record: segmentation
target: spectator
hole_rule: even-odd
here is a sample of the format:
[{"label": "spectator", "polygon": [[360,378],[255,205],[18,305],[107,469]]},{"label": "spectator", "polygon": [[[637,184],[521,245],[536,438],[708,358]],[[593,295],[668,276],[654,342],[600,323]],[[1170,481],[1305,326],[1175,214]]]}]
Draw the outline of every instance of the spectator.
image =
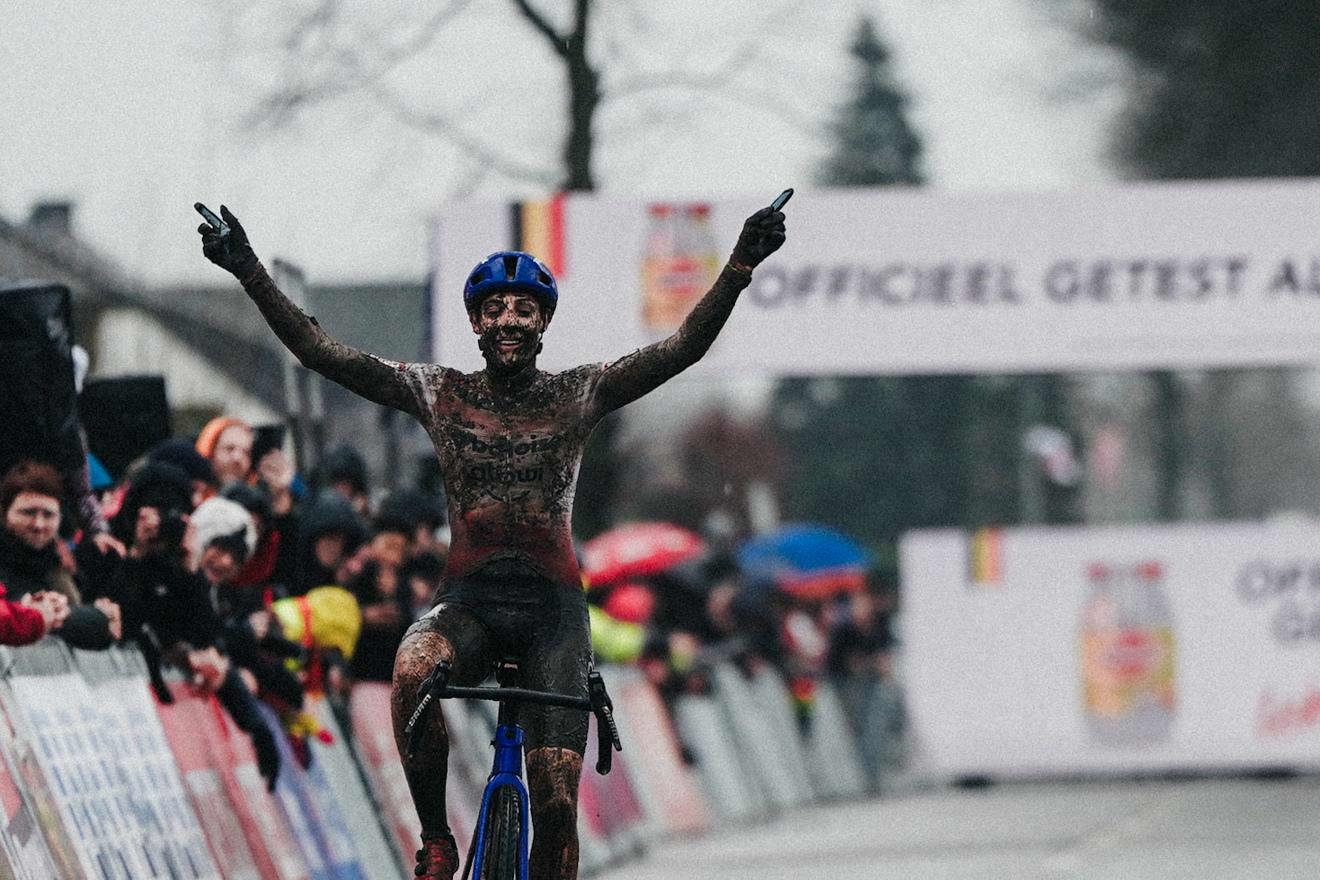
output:
[{"label": "spectator", "polygon": [[223,489],[219,497],[236,503],[246,510],[254,525],[257,544],[231,582],[236,602],[249,612],[263,607],[285,588],[291,578],[277,576],[281,555],[293,557],[293,552],[286,548],[294,543],[285,539],[285,534],[276,526],[269,497],[257,487],[233,482]]},{"label": "spectator", "polygon": [[832,624],[829,637],[828,669],[831,676],[839,680],[865,673],[887,678],[891,671],[890,654],[894,641],[892,636],[889,609],[892,601],[887,594],[880,595],[870,592],[856,592],[848,595],[840,604],[841,612]]},{"label": "spectator", "polygon": [[213,591],[230,584],[257,545],[257,529],[251,513],[237,502],[221,496],[206,501],[193,512],[189,520],[192,540],[185,543],[191,555],[191,568],[200,571]]},{"label": "spectator", "polygon": [[190,481],[192,487],[191,506],[195,508],[215,494],[220,487],[210,461],[199,452],[194,445],[183,439],[174,438],[161,442],[148,453],[148,461],[166,463],[176,466],[184,472]]},{"label": "spectator", "polygon": [[87,649],[104,649],[122,634],[119,607],[109,599],[99,599],[92,605],[80,605],[80,592],[73,575],[66,567],[57,549],[61,510],[62,478],[58,471],[46,464],[27,461],[14,466],[0,482],[0,507],[4,512],[4,529],[0,533],[0,582],[4,583],[10,597],[21,602],[30,595],[37,604],[48,603],[47,594],[58,594],[67,606],[67,617],[59,628],[59,635],[72,646]]},{"label": "spectator", "polygon": [[249,424],[239,419],[227,417],[217,417],[208,422],[199,435],[196,444],[196,450],[210,462],[217,483],[221,486],[234,482],[246,482],[251,468],[251,452],[253,444],[253,430]]},{"label": "spectator", "polygon": [[405,594],[407,615],[411,623],[418,619],[433,607],[434,601],[442,581],[445,560],[443,556],[434,552],[428,551],[418,553],[404,565],[400,572],[399,578]]},{"label": "spectator", "polygon": [[267,497],[269,510],[266,515],[265,534],[275,538],[273,566],[267,580],[286,588],[293,584],[297,571],[297,539],[301,511],[296,499],[294,487],[297,477],[293,463],[280,445],[265,449],[257,462],[253,476],[254,485]]},{"label": "spectator", "polygon": [[333,491],[349,501],[355,511],[364,518],[369,517],[370,511],[370,498],[366,464],[360,454],[350,446],[340,446],[329,453],[318,469],[316,484],[323,491]]},{"label": "spectator", "polygon": [[374,534],[368,547],[367,560],[362,571],[349,585],[361,608],[362,628],[352,660],[351,670],[355,680],[392,681],[395,654],[406,630],[413,622],[412,596],[408,590],[400,589],[400,573],[411,554],[414,526],[411,521],[395,516],[383,515],[377,519]]},{"label": "spectator", "polygon": [[[132,476],[124,501],[111,527],[129,545],[126,556],[105,573],[105,589],[123,608],[125,638],[134,638],[143,652],[158,698],[167,703],[174,700],[162,677],[162,663],[168,662],[182,669],[195,689],[215,695],[236,722],[251,738],[258,757],[258,767],[272,788],[280,765],[275,738],[257,710],[255,699],[224,652],[224,625],[212,603],[207,579],[188,567],[193,561],[216,577],[235,567],[226,557],[238,548],[234,541],[225,542],[218,552],[212,552],[215,541],[208,530],[190,523],[192,485],[187,475],[175,466],[161,462],[148,463]],[[235,533],[221,528],[221,537]],[[241,532],[246,543],[247,525]],[[190,539],[196,546],[189,552]]]},{"label": "spectator", "polygon": [[366,525],[346,499],[337,493],[327,492],[315,499],[302,513],[298,537],[297,572],[293,586],[293,593],[300,596],[315,587],[331,584],[345,585],[347,579],[341,580],[339,575],[366,539]]},{"label": "spectator", "polygon": [[444,554],[448,546],[439,540],[438,534],[446,519],[444,509],[439,500],[416,489],[401,489],[393,492],[380,504],[379,516],[410,522],[412,529],[411,541],[415,553],[427,552]]},{"label": "spectator", "polygon": [[131,476],[122,506],[110,524],[113,531],[129,548],[123,560],[98,559],[80,552],[79,561],[97,591],[117,602],[122,608],[124,636],[138,641],[159,679],[159,663],[162,652],[182,643],[199,649],[217,645],[220,626],[211,609],[203,582],[188,571],[183,548],[193,486],[184,472],[166,463],[148,463]]},{"label": "spectator", "polygon": [[272,615],[260,603],[253,608],[242,593],[233,586],[234,579],[257,545],[257,528],[250,513],[238,503],[222,496],[205,501],[191,516],[189,523],[192,565],[203,577],[209,590],[209,598],[222,626],[223,644],[230,659],[252,675],[253,690],[272,698],[272,704],[282,713],[299,710],[303,701],[303,689],[298,679],[283,666],[283,657],[301,652],[288,650]]},{"label": "spectator", "polygon": [[0,645],[17,646],[32,644],[60,627],[67,616],[67,603],[61,603],[58,594],[45,594],[41,596],[28,595],[20,602],[9,601],[4,584],[0,582]]}]

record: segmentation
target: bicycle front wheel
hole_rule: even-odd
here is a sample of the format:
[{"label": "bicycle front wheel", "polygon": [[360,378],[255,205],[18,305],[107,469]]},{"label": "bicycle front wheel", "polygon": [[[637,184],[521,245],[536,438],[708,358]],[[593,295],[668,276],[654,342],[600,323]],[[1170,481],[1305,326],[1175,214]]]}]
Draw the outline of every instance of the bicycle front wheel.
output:
[{"label": "bicycle front wheel", "polygon": [[487,815],[486,837],[487,843],[480,880],[520,880],[519,867],[520,856],[521,814],[520,792],[512,786],[505,785],[498,788],[492,796]]}]

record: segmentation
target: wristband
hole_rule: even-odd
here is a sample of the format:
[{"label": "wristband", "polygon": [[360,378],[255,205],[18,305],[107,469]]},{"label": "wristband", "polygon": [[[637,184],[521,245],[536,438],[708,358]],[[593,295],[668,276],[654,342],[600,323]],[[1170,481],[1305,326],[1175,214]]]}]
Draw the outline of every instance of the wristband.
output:
[{"label": "wristband", "polygon": [[753,268],[740,263],[731,258],[728,262],[727,266],[740,273],[750,277],[753,272]]},{"label": "wristband", "polygon": [[237,276],[241,285],[245,287],[256,279],[260,272],[264,271],[264,267],[258,258],[250,270],[244,276]]}]

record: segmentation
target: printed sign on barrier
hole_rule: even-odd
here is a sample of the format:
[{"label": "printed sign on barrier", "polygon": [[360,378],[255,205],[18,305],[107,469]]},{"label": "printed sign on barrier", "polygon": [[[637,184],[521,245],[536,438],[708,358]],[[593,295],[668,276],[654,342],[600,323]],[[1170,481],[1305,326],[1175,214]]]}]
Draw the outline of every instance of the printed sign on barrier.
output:
[{"label": "printed sign on barrier", "polygon": [[361,682],[353,686],[350,702],[350,711],[357,752],[376,803],[382,812],[389,828],[395,849],[405,861],[411,860],[420,835],[420,827],[399,758],[392,728],[389,685],[376,682]]},{"label": "printed sign on barrier", "polygon": [[[906,679],[915,732],[932,771],[953,774],[1022,774],[1320,766],[1320,528],[1309,522],[1268,524],[1204,524],[1004,529],[987,535],[948,530],[910,533],[901,540]],[[992,567],[972,563],[988,555],[997,561]]]},{"label": "printed sign on barrier", "polygon": [[7,708],[21,716],[38,745],[37,758],[48,779],[61,820],[73,839],[85,874],[110,880],[175,877],[202,880],[219,877],[154,713],[119,698],[100,705],[79,675],[69,673],[52,676],[16,676],[11,683],[14,700]]},{"label": "printed sign on barrier", "polygon": [[[348,741],[344,735],[327,700],[323,696],[308,694],[306,709],[330,736],[330,743],[313,737],[311,744],[314,763],[319,764],[333,797],[352,833],[353,842],[367,880],[396,880],[404,866],[386,840],[379,810],[373,802],[355,760]],[[411,867],[415,860],[409,857],[406,863]]]},{"label": "printed sign on barrier", "polygon": [[224,867],[226,880],[260,878],[253,854],[223,784],[220,773],[212,764],[207,744],[216,734],[206,715],[206,705],[201,699],[195,698],[180,684],[172,688],[174,703],[157,705],[157,713],[208,841],[217,860]]},{"label": "printed sign on barrier", "polygon": [[762,795],[757,781],[740,756],[724,711],[717,701],[709,696],[683,695],[676,700],[674,706],[675,726],[683,742],[693,753],[700,780],[708,802],[720,818],[731,821],[746,821],[766,816],[768,802]]},{"label": "printed sign on barrier", "polygon": [[691,833],[703,830],[709,825],[708,808],[692,770],[684,763],[672,722],[660,696],[637,669],[629,667],[604,667],[602,671],[615,706],[615,716],[620,728],[625,750],[622,770],[631,781],[630,790],[636,797],[652,833]]},{"label": "printed sign on barrier", "polygon": [[[11,737],[0,737],[0,805],[3,809],[0,841],[3,845],[0,867],[0,875],[12,876],[16,880],[35,880],[55,876],[56,870],[47,850],[33,813],[23,796],[13,764],[13,754],[10,747]],[[0,720],[0,726],[7,726],[7,722]]]},{"label": "printed sign on barrier", "polygon": [[281,757],[281,768],[276,790],[288,815],[299,814],[304,818],[303,825],[320,852],[327,877],[336,880],[367,880],[349,829],[321,765],[314,760],[305,769],[295,755],[274,712],[263,703],[257,705],[265,721],[274,733]]},{"label": "printed sign on barrier", "polygon": [[7,757],[12,759],[18,783],[32,809],[46,846],[46,850],[55,866],[57,876],[74,880],[84,877],[81,867],[81,858],[74,842],[61,821],[59,811],[45,774],[36,757],[35,740],[21,715],[11,710],[15,700],[10,683],[0,679],[0,705],[5,709],[0,715],[0,745]]}]

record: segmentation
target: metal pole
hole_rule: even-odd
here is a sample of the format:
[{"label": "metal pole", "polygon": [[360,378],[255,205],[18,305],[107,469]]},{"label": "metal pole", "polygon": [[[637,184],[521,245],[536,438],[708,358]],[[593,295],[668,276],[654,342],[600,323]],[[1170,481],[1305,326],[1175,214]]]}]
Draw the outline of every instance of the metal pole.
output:
[{"label": "metal pole", "polygon": [[[283,349],[283,369],[286,417],[289,437],[294,447],[294,465],[300,471],[305,471],[312,465],[309,460],[305,433],[306,421],[299,375],[303,369],[292,352]],[[307,298],[306,280],[303,272],[292,263],[276,258],[272,264],[272,278],[283,293],[299,308],[305,310]]]}]

